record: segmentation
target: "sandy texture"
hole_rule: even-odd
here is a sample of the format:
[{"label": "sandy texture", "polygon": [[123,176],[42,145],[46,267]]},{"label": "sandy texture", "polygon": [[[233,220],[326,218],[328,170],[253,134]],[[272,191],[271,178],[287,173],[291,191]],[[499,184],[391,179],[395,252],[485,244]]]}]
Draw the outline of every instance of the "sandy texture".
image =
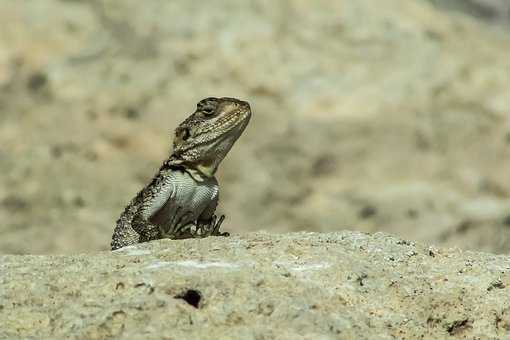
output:
[{"label": "sandy texture", "polygon": [[228,215],[224,228],[236,234],[266,228],[273,233],[297,230],[330,231],[341,229],[384,231],[422,242],[502,253],[510,251],[510,51],[509,31],[458,11],[448,11],[424,0],[265,1],[47,1],[1,1],[0,12],[0,253],[72,253],[107,249],[115,221],[127,202],[147,183],[168,154],[173,128],[189,114],[198,100],[208,96],[234,96],[250,101],[254,114],[251,124],[220,169],[221,198],[220,211]]},{"label": "sandy texture", "polygon": [[103,339],[111,337],[131,339],[414,339],[423,337],[437,339],[449,337],[495,339],[510,335],[510,257],[422,246],[379,233],[373,235],[351,232],[330,233],[296,233],[277,235],[254,233],[239,237],[176,241],[163,240],[126,248],[117,252],[68,256],[0,256],[0,338],[52,338]]}]

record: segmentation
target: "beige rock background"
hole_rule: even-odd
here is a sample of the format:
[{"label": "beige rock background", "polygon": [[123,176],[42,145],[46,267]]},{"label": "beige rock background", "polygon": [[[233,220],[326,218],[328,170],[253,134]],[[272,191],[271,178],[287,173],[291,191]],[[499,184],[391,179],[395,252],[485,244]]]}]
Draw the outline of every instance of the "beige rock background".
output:
[{"label": "beige rock background", "polygon": [[510,257],[505,256],[423,246],[379,233],[370,236],[353,232],[301,233],[274,235],[263,233],[246,234],[229,238],[213,237],[197,240],[162,240],[126,248],[115,252],[61,256],[1,256],[0,263],[0,338],[73,339],[371,339],[506,339],[510,333],[510,302],[509,285]]},{"label": "beige rock background", "polygon": [[[192,111],[197,101],[208,96],[236,96],[251,102],[255,118],[220,170],[219,177],[222,187],[221,211],[229,215],[224,228],[236,234],[264,228],[273,233],[298,230],[331,231],[342,229],[387,232],[425,243],[502,253],[510,251],[510,37],[504,8],[508,2],[474,0],[463,3],[419,0],[281,1],[69,1],[1,1],[0,12],[0,253],[73,253],[107,249],[114,223],[126,203],[147,183],[169,151],[172,129]],[[477,15],[473,8],[490,8],[496,15]]]}]

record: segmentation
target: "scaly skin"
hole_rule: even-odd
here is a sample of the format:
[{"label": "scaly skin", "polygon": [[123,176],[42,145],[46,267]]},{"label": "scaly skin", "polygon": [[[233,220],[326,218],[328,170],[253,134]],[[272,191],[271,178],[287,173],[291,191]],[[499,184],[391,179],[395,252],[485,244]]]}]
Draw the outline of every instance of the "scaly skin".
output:
[{"label": "scaly skin", "polygon": [[111,246],[112,250],[138,243],[163,238],[171,238],[175,239],[216,235],[228,236],[228,233],[221,233],[219,229],[224,219],[224,215],[218,218],[215,214],[219,191],[218,183],[214,175],[219,165],[246,127],[251,117],[251,110],[248,103],[234,98],[206,98],[198,103],[196,111],[176,128],[172,154],[163,164],[151,182],[142,190],[135,197],[124,210],[117,222],[112,238]]}]

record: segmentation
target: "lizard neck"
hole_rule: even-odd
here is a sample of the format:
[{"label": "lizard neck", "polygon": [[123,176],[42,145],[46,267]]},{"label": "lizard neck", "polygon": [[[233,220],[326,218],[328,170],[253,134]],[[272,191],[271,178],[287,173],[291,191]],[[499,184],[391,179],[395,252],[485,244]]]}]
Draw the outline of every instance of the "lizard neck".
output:
[{"label": "lizard neck", "polygon": [[183,168],[195,181],[199,182],[203,182],[210,178],[214,178],[214,172],[210,172],[210,170],[206,168],[202,168],[199,166],[195,167],[191,167],[185,166]]},{"label": "lizard neck", "polygon": [[166,164],[169,168],[175,167],[179,168],[188,173],[194,180],[198,182],[202,182],[210,178],[214,178],[215,173],[217,169],[217,164],[193,163],[189,163],[175,155],[171,155]]}]

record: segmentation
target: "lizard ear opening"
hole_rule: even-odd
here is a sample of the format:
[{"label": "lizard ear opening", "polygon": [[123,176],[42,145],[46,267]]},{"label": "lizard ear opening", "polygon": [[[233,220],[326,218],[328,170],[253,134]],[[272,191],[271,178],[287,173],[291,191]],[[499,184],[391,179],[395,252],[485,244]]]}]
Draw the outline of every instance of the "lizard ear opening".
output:
[{"label": "lizard ear opening", "polygon": [[187,128],[179,128],[176,132],[176,137],[178,140],[185,141],[191,136],[191,133],[189,129]]}]

